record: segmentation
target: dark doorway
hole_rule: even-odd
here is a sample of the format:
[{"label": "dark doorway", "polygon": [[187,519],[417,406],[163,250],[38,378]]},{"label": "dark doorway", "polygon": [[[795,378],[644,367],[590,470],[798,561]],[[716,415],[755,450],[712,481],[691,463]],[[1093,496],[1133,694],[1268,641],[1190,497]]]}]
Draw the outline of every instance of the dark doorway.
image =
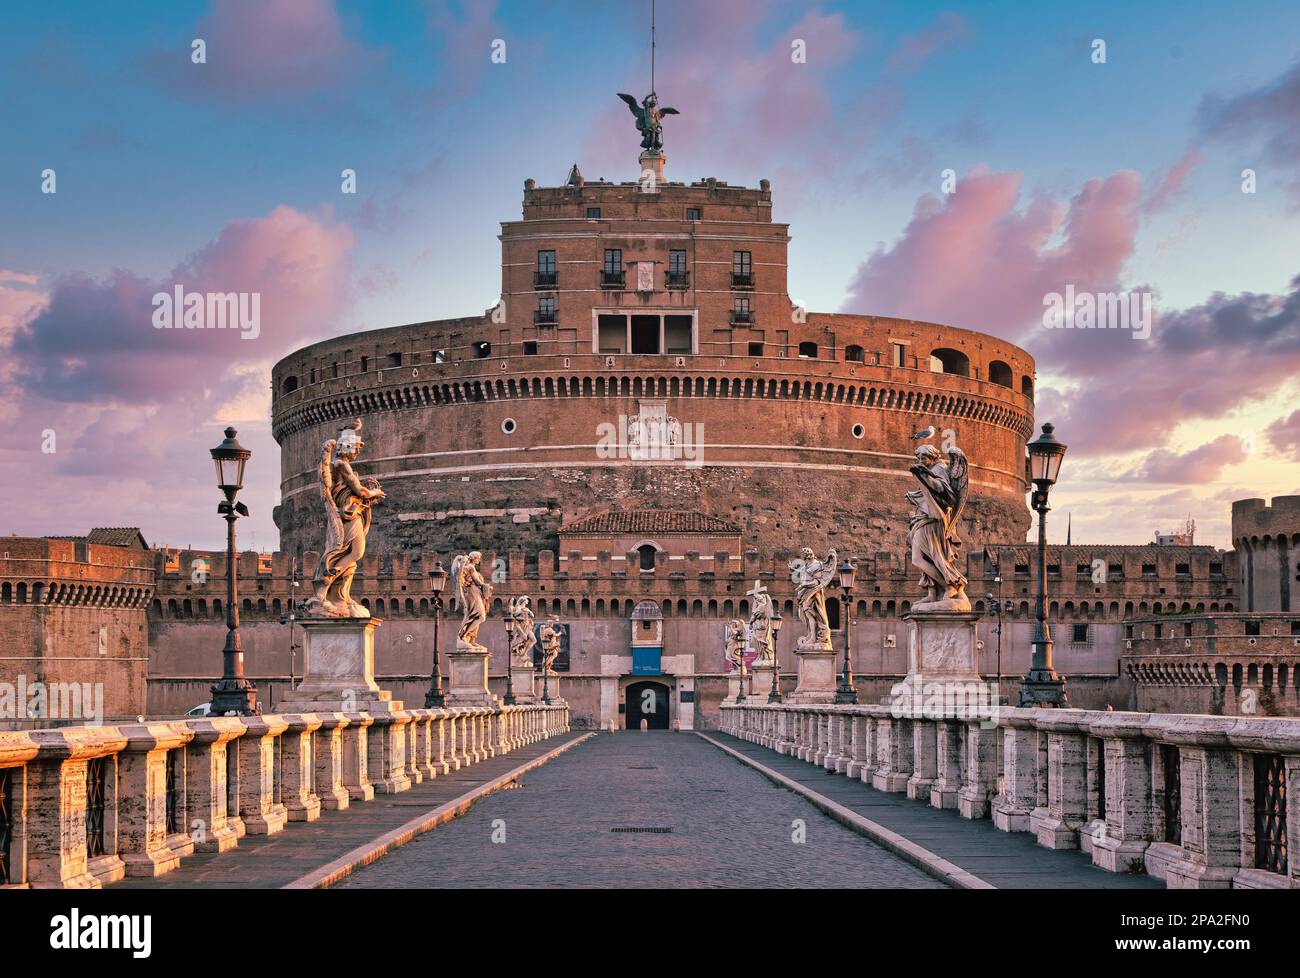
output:
[{"label": "dark doorway", "polygon": [[669,689],[664,683],[646,681],[630,684],[626,689],[626,725],[628,730],[639,730],[642,719],[646,719],[648,730],[669,730]]},{"label": "dark doorway", "polygon": [[631,326],[632,354],[659,354],[660,323],[658,316],[633,315]]}]

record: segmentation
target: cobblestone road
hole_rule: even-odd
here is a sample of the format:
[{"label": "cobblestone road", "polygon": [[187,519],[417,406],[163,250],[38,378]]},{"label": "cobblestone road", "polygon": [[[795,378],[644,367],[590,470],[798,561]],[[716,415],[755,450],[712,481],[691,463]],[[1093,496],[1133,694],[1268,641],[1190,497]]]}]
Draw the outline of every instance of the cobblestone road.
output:
[{"label": "cobblestone road", "polygon": [[[475,804],[468,814],[422,836],[338,884],[350,888],[587,886],[653,888],[742,886],[763,887],[940,887],[937,881],[826,816],[796,794],[781,788],[692,734],[638,731],[600,734],[524,777],[518,788],[498,792]],[[672,828],[671,833],[622,833],[614,828]],[[802,823],[805,842],[792,842]]]}]

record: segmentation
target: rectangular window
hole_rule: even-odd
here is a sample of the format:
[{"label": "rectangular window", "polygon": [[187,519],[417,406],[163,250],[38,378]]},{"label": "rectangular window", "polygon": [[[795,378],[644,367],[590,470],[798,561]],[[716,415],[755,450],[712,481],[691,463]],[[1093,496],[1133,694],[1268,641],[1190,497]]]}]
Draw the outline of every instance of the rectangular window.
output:
[{"label": "rectangular window", "polygon": [[538,345],[537,341],[524,341],[523,346],[523,353],[527,356],[537,355],[538,351]]},{"label": "rectangular window", "polygon": [[905,344],[891,343],[893,356],[892,361],[894,367],[905,367],[905,362],[906,348]]},{"label": "rectangular window", "polygon": [[1191,637],[1193,633],[1193,627],[1191,622],[1184,622],[1183,625],[1183,633],[1184,637]]},{"label": "rectangular window", "polygon": [[601,207],[588,207],[586,210],[586,219],[601,219]]},{"label": "rectangular window", "polygon": [[556,321],[556,299],[552,296],[541,296],[538,301],[538,307],[535,317],[535,322],[539,324],[554,324]]},{"label": "rectangular window", "polygon": [[1072,642],[1076,644],[1086,644],[1088,641],[1088,634],[1089,626],[1085,623],[1074,623],[1072,626]]},{"label": "rectangular window", "polygon": [[1247,621],[1245,624],[1245,634],[1248,636],[1259,636],[1261,633],[1261,626],[1259,621]]},{"label": "rectangular window", "polygon": [[753,283],[752,268],[752,257],[750,251],[734,251],[733,256],[733,266],[732,281],[733,287],[752,287]]},{"label": "rectangular window", "polygon": [[748,356],[761,357],[764,355],[764,342],[750,342],[748,345]]},{"label": "rectangular window", "polygon": [[606,274],[616,274],[622,272],[622,254],[621,249],[605,249],[604,254],[604,270]]},{"label": "rectangular window", "polygon": [[748,324],[753,322],[751,306],[751,300],[746,297],[736,297],[733,302],[732,321],[734,323]]},{"label": "rectangular window", "polygon": [[687,286],[689,282],[689,273],[687,269],[687,251],[674,249],[669,251],[669,258],[666,283],[669,288],[682,288]]},{"label": "rectangular window", "polygon": [[1190,576],[1190,564],[1186,563],[1178,563],[1176,566],[1176,574],[1181,575]]},{"label": "rectangular window", "polygon": [[1016,576],[1029,576],[1029,564],[1021,564],[1019,563],[1014,565],[1014,572]]},{"label": "rectangular window", "polygon": [[686,221],[701,221],[701,208],[686,208]]},{"label": "rectangular window", "polygon": [[540,287],[556,286],[557,282],[556,261],[556,254],[554,250],[537,251],[537,268],[535,274],[535,286]]},{"label": "rectangular window", "polygon": [[1155,577],[1157,569],[1155,564],[1148,564],[1144,563],[1142,566],[1142,575],[1145,577]]}]

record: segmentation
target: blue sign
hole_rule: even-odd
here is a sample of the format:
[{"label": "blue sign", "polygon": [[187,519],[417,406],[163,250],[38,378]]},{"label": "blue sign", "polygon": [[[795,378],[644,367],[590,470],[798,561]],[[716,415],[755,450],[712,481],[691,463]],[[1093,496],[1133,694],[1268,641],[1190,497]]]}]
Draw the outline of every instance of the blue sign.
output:
[{"label": "blue sign", "polygon": [[661,661],[662,647],[634,646],[632,649],[633,661],[632,675],[662,675]]}]

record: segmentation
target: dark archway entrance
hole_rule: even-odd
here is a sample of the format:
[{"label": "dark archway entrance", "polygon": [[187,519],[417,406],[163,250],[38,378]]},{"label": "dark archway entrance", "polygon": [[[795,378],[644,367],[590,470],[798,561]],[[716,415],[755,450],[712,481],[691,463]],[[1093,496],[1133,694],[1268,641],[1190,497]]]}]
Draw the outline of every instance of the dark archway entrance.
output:
[{"label": "dark archway entrance", "polygon": [[626,689],[626,729],[639,731],[642,719],[646,720],[648,729],[669,730],[669,689],[664,683],[644,681],[628,685]]}]

